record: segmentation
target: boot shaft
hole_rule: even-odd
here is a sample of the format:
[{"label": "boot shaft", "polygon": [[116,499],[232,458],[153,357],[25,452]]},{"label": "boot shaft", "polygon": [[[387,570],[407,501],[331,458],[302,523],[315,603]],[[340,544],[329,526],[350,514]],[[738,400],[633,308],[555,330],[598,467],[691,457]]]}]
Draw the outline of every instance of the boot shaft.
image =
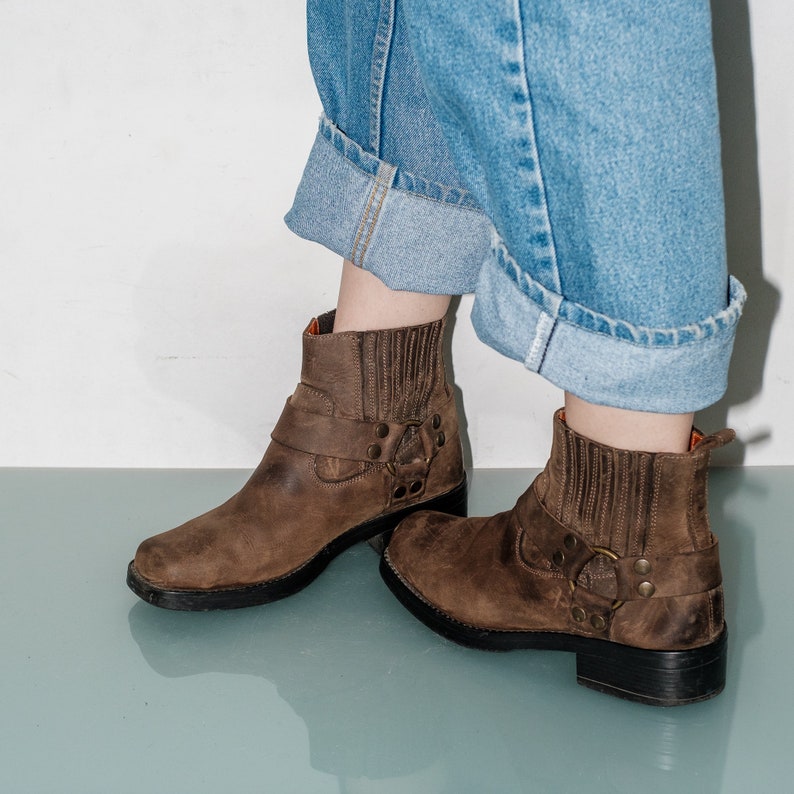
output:
[{"label": "boot shaft", "polygon": [[443,359],[444,320],[417,326],[375,331],[332,333],[335,312],[331,311],[314,320],[303,334],[303,359],[301,382],[292,400],[310,410],[317,409],[318,396],[324,404],[322,408],[336,416],[367,421],[404,422],[411,420],[425,421],[432,405],[446,399],[449,395]]},{"label": "boot shaft", "polygon": [[420,500],[428,488],[436,494],[457,486],[464,477],[457,414],[452,389],[447,383],[443,358],[444,319],[422,325],[374,331],[332,333],[335,315],[333,310],[314,319],[303,334],[303,360],[301,378],[271,437],[288,447],[315,454],[314,473],[324,483],[340,483],[363,475],[376,467],[385,467],[393,481],[389,488],[389,501]]},{"label": "boot shaft", "polygon": [[590,544],[610,549],[621,557],[648,554],[672,554],[706,548],[713,543],[708,516],[707,493],[707,473],[711,450],[729,442],[735,434],[729,429],[705,438],[699,431],[693,430],[690,452],[678,454],[621,450],[597,443],[575,432],[565,424],[563,411],[555,415],[552,448],[548,464],[539,479],[537,493],[546,510],[559,522],[581,534]]}]

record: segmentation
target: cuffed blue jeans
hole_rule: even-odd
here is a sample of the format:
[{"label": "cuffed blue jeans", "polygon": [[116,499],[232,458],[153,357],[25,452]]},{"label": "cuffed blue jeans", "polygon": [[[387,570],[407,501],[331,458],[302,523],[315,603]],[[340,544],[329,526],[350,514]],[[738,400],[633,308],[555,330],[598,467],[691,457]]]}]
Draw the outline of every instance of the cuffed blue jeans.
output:
[{"label": "cuffed blue jeans", "polygon": [[472,318],[480,339],[588,402],[643,411],[683,414],[712,404],[724,393],[735,329],[746,296],[740,283],[727,275],[717,107],[709,0],[308,0],[308,38],[311,64],[324,109],[317,137],[286,224],[297,234],[320,243],[380,278],[393,289],[442,294],[476,293]]}]

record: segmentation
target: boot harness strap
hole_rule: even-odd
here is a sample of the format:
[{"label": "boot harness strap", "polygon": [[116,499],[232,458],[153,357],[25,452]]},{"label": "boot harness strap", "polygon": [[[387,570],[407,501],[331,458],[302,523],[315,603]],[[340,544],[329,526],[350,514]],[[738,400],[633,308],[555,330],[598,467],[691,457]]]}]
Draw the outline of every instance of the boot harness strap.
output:
[{"label": "boot harness strap", "polygon": [[271,435],[273,440],[283,445],[306,453],[348,460],[384,464],[393,469],[395,457],[401,441],[410,428],[415,428],[421,440],[424,456],[429,462],[458,428],[454,408],[454,399],[451,395],[449,400],[423,421],[409,420],[402,422],[370,421],[351,419],[314,413],[295,408],[288,399],[285,407]]},{"label": "boot harness strap", "polygon": [[[573,594],[585,598],[583,589],[576,584],[584,566],[597,556],[604,556],[612,561],[616,579],[616,595],[612,606],[613,610],[627,601],[682,596],[706,592],[719,586],[722,581],[719,559],[718,542],[714,537],[712,545],[699,550],[667,555],[620,556],[610,549],[589,544],[580,534],[565,527],[546,511],[534,492],[531,488],[520,509],[522,517],[526,516],[525,528],[530,528],[530,538],[561,573],[570,581]],[[591,595],[601,600],[602,596]]]}]

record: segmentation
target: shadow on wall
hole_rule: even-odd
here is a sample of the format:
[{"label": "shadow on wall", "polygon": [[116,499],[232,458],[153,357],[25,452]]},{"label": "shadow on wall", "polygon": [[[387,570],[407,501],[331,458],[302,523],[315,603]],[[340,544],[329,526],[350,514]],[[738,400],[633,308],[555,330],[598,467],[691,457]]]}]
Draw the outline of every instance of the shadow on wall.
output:
[{"label": "shadow on wall", "polygon": [[[746,287],[749,297],[736,339],[726,395],[720,402],[698,414],[698,423],[707,430],[726,426],[730,408],[748,401],[761,392],[772,325],[779,308],[780,294],[763,276],[761,214],[757,148],[754,78],[751,48],[750,20],[747,0],[711,0],[720,118],[726,213],[727,252],[729,269]],[[771,430],[763,427],[755,436],[732,444],[719,454],[719,463],[739,466],[744,460],[746,445],[769,437]]]}]

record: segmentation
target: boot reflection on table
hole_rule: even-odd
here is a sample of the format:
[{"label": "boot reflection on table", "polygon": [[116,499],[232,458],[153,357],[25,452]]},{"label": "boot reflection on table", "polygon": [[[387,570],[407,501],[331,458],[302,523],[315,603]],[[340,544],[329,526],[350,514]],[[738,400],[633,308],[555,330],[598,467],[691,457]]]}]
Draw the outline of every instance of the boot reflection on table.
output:
[{"label": "boot reflection on table", "polygon": [[720,791],[733,694],[675,711],[652,709],[587,692],[573,683],[573,656],[557,652],[488,654],[462,649],[436,637],[404,613],[379,580],[375,554],[362,545],[340,557],[314,585],[287,601],[247,610],[215,613],[176,613],[135,605],[129,613],[130,629],[145,659],[160,676],[177,677],[214,673],[257,676],[275,684],[278,693],[307,725],[312,768],[338,777],[343,793],[395,791],[430,792],[561,790],[596,778],[617,791],[667,791],[676,784],[684,788],[695,773],[706,791]]}]

